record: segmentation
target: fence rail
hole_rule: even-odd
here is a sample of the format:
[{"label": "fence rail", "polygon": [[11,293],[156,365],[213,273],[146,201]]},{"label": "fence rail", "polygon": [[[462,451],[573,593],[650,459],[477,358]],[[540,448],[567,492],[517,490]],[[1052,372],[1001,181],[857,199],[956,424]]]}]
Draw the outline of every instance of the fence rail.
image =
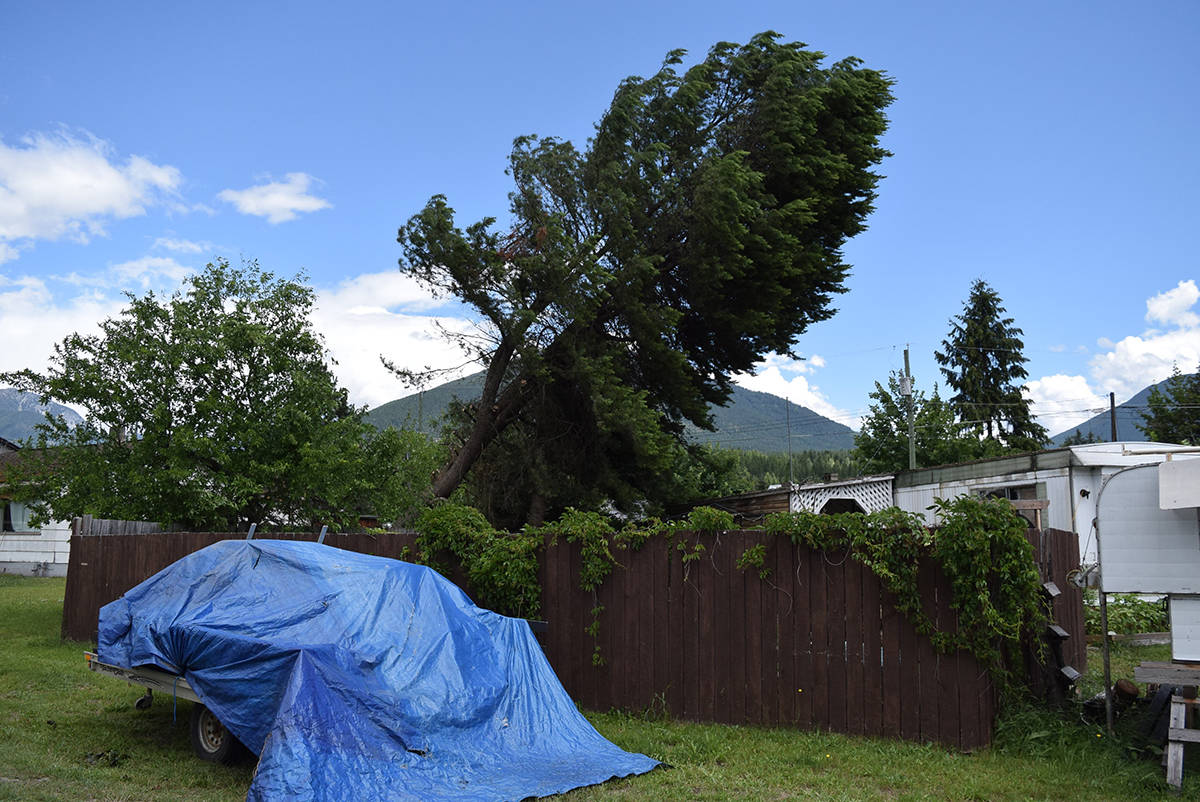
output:
[{"label": "fence rail", "polygon": [[[995,712],[995,692],[984,668],[969,653],[938,654],[927,637],[920,637],[873,574],[846,554],[814,551],[756,530],[685,537],[705,547],[698,559],[684,563],[675,542],[653,537],[638,551],[617,551],[618,564],[595,595],[579,588],[580,557],[577,545],[547,543],[542,555],[543,616],[551,622],[543,638],[547,656],[567,691],[586,709],[656,710],[684,719],[825,729],[846,733],[938,742],[967,751],[989,744]],[[99,608],[179,558],[219,540],[245,537],[244,533],[145,532],[115,535],[114,524],[77,520],[72,540],[62,632],[64,638],[94,640]],[[1054,602],[1054,619],[1073,636],[1064,644],[1063,660],[1082,671],[1086,654],[1081,593],[1065,581],[1066,572],[1078,564],[1078,542],[1073,532],[1030,530],[1042,579],[1056,582],[1063,592]],[[919,584],[927,613],[940,629],[955,627],[948,582],[931,560],[921,565]],[[414,534],[328,534],[326,545],[399,559],[414,543]],[[766,550],[767,576],[735,566],[744,550],[761,542]],[[595,636],[586,632],[596,606],[603,606]],[[316,540],[313,533],[271,534],[270,538]]]}]

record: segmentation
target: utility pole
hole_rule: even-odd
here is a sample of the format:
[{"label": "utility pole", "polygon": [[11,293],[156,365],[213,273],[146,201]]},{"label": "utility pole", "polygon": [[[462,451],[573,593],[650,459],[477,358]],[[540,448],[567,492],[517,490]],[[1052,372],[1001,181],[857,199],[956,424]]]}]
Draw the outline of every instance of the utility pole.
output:
[{"label": "utility pole", "polygon": [[909,349],[907,343],[904,352],[904,374],[901,380],[901,394],[907,397],[908,458],[909,469],[913,471],[916,467],[915,446],[914,415],[913,389],[909,358]]},{"label": "utility pole", "polygon": [[1115,393],[1110,391],[1110,413],[1111,435],[1111,442],[1117,442],[1118,438],[1117,423],[1115,409]]},{"label": "utility pole", "polygon": [[785,414],[787,425],[788,459],[789,481],[789,494],[791,493],[794,483],[792,451],[792,443],[790,421],[790,398],[785,398]]}]

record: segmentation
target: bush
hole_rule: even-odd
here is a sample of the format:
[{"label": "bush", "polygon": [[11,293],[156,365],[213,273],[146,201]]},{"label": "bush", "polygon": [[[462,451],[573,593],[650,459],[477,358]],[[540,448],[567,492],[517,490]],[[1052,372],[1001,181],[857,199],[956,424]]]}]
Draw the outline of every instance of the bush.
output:
[{"label": "bush", "polygon": [[[1107,600],[1108,631],[1120,634],[1131,634],[1168,631],[1169,621],[1166,596],[1154,601],[1144,599],[1135,594],[1111,594]],[[1096,635],[1103,634],[1098,596],[1094,589],[1087,589],[1085,600],[1086,633]]]}]

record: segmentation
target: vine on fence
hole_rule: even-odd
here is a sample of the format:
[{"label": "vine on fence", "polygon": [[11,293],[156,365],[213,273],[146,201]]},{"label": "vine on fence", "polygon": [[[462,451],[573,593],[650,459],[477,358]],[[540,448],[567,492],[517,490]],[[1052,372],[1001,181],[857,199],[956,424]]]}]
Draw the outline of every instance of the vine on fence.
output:
[{"label": "vine on fence", "polygon": [[[931,532],[920,515],[893,508],[870,514],[775,513],[767,517],[765,531],[817,551],[843,550],[872,571],[896,598],[896,607],[943,652],[964,648],[980,660],[1003,688],[1014,678],[1005,668],[1004,649],[1018,646],[1023,633],[1040,631],[1047,619],[1024,520],[1003,500],[965,497],[934,503],[943,524]],[[668,525],[656,519],[618,530],[600,513],[569,508],[556,522],[510,534],[498,532],[473,508],[446,502],[425,511],[418,525],[417,560],[443,571],[439,556],[448,552],[460,562],[482,603],[509,614],[530,617],[539,611],[538,552],[547,536],[555,543],[560,537],[581,548],[580,588],[592,594],[591,622],[584,628],[593,639],[593,665],[605,663],[599,645],[600,618],[604,610],[597,593],[618,562],[614,552],[639,549],[653,536],[673,537],[682,532],[720,533],[735,527],[731,513],[700,506],[682,520]],[[950,584],[958,631],[939,631],[924,609],[918,582],[919,563],[923,557],[939,561]],[[762,580],[769,578],[765,543],[748,546],[736,563],[741,570],[756,570]],[[700,559],[707,550],[703,542],[680,539],[675,549],[684,567]]]},{"label": "vine on fence", "polygon": [[480,512],[471,507],[446,501],[426,509],[417,523],[418,528],[416,560],[445,574],[449,568],[441,562],[441,553],[447,553],[455,557],[466,573],[471,586],[481,604],[509,615],[532,618],[540,612],[541,590],[538,580],[538,550],[541,546],[541,537],[537,531],[528,527],[516,533],[503,533],[493,528]]},{"label": "vine on fence", "polygon": [[[1005,665],[1003,648],[1018,646],[1023,632],[1039,632],[1047,621],[1031,545],[1024,535],[1028,524],[1003,499],[981,499],[963,496],[950,501],[938,500],[934,503],[942,522],[937,530],[929,530],[920,515],[892,508],[869,514],[778,513],[767,517],[765,530],[816,550],[848,549],[850,555],[870,569],[897,598],[896,606],[921,634],[929,636],[937,649],[946,652],[961,648],[970,652],[985,665],[998,684],[1006,688],[1014,678]],[[957,632],[938,631],[923,607],[918,580],[919,562],[924,555],[939,561],[952,589],[951,607],[958,613]],[[742,556],[747,565],[759,565],[750,549]]]}]

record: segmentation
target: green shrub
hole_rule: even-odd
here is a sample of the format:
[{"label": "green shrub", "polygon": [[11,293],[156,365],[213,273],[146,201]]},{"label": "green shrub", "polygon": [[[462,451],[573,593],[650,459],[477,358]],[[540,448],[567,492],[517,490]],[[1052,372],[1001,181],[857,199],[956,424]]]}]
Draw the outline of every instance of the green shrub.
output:
[{"label": "green shrub", "polygon": [[[1131,634],[1168,631],[1169,627],[1169,620],[1166,597],[1156,600],[1146,600],[1135,594],[1109,594],[1107,601],[1108,631],[1120,634]],[[1094,589],[1088,589],[1085,596],[1085,620],[1087,634],[1103,634],[1098,594]]]}]

